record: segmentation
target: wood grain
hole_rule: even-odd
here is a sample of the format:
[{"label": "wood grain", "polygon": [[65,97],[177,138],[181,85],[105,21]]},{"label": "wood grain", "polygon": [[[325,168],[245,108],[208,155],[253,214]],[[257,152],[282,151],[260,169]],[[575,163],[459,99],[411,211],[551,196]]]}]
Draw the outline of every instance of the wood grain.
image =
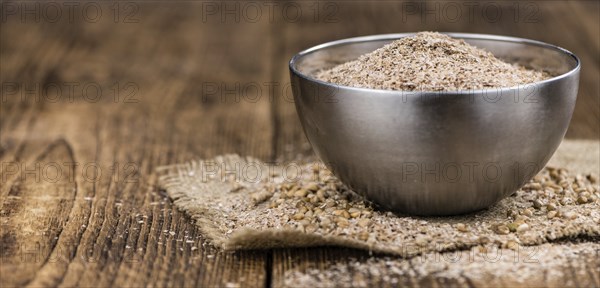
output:
[{"label": "wood grain", "polygon": [[[276,251],[273,262],[282,264],[274,266],[273,287],[284,287],[288,284],[309,283],[306,279],[324,279],[330,286],[338,281],[337,286],[349,286],[372,287],[527,287],[597,287],[600,283],[600,273],[596,270],[584,267],[598,267],[600,261],[595,252],[598,243],[587,242],[576,244],[571,241],[532,247],[522,247],[518,251],[506,250],[487,252],[485,260],[475,260],[474,251],[470,250],[431,254],[417,256],[408,260],[391,256],[381,255],[371,258],[365,251],[357,251],[353,257],[348,257],[344,249],[330,247],[326,249],[291,249]],[[550,257],[544,254],[549,252],[549,246],[553,251]],[[395,267],[387,271],[381,267]]]},{"label": "wood grain", "polygon": [[[280,286],[285,271],[316,265],[320,267],[350,258],[364,259],[368,253],[343,248],[289,249],[227,253],[218,252],[204,241],[194,223],[175,208],[165,194],[156,187],[155,167],[225,153],[251,155],[264,160],[288,160],[312,154],[299,124],[290,96],[287,61],[295,52],[326,41],[361,35],[426,30],[496,33],[537,39],[562,46],[575,52],[583,60],[580,95],[567,137],[599,139],[600,50],[599,3],[592,1],[552,1],[534,2],[542,9],[538,19],[530,23],[509,21],[494,23],[480,20],[438,21],[430,17],[424,22],[418,15],[403,15],[403,3],[421,5],[417,2],[291,2],[303,11],[301,18],[293,21],[275,10],[274,19],[264,15],[258,22],[213,16],[204,18],[209,2],[184,1],[171,5],[159,2],[123,2],[102,4],[103,16],[96,20],[62,17],[55,24],[43,19],[21,18],[20,10],[0,22],[0,78],[2,85],[0,116],[0,282],[1,286],[237,286]],[[19,9],[37,2],[2,2],[3,12],[10,5]],[[510,14],[512,2],[500,5]],[[440,279],[417,284],[427,286]],[[98,86],[102,91],[99,97],[94,92]]]},{"label": "wood grain", "polygon": [[[220,92],[202,94],[205,83],[216,85],[269,80],[269,74],[261,62],[249,61],[248,53],[267,60],[268,43],[253,40],[266,28],[261,24],[240,27],[201,22],[194,14],[199,3],[184,3],[175,10],[163,5],[140,5],[142,18],[138,24],[113,24],[108,17],[96,23],[59,23],[49,26],[27,23],[10,23],[2,27],[2,82],[48,86],[52,83],[78,82],[81,86],[91,83],[101,86],[104,93],[98,102],[85,100],[80,89],[71,103],[64,95],[59,103],[50,103],[47,99],[22,101],[20,91],[2,103],[2,165],[19,165],[18,174],[3,169],[0,206],[2,213],[2,286],[195,286],[220,286],[240,282],[250,286],[263,286],[266,282],[266,252],[219,253],[205,244],[195,225],[172,205],[169,199],[156,186],[155,167],[196,158],[228,153],[255,155],[264,159],[271,158],[271,127],[268,101],[252,102],[221,98]],[[59,182],[52,182],[44,172],[56,165],[64,172],[69,168],[71,177],[59,177]],[[116,81],[122,86],[122,98],[115,103],[111,90]],[[123,88],[128,82],[139,88],[128,101],[123,98],[134,90]],[[78,163],[74,168],[64,166],[65,162]],[[231,36],[220,38],[220,32]]]}]

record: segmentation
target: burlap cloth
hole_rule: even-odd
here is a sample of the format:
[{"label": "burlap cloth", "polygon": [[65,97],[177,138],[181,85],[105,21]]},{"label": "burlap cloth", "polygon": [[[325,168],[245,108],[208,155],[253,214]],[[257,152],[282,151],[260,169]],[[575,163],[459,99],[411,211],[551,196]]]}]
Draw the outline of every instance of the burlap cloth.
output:
[{"label": "burlap cloth", "polygon": [[[313,184],[328,187],[337,181],[325,169],[311,170],[315,163],[270,164],[248,157],[230,155],[159,168],[161,185],[179,208],[186,212],[194,219],[206,238],[215,246],[226,250],[337,245],[408,257],[431,252],[441,252],[487,245],[512,249],[520,245],[537,245],[548,242],[576,238],[593,238],[600,236],[600,204],[597,178],[600,171],[600,143],[593,141],[571,141],[565,140],[548,165],[568,169],[569,174],[563,177],[565,190],[587,191],[587,203],[577,203],[577,194],[568,202],[557,204],[557,213],[546,207],[534,207],[533,193],[544,193],[548,199],[540,198],[544,205],[565,195],[542,192],[546,189],[533,182],[512,196],[483,211],[474,214],[452,217],[417,217],[401,216],[379,210],[342,186],[316,198],[317,192],[309,190]],[[541,179],[555,172],[545,169],[537,178]],[[290,188],[292,181],[306,191],[300,191]],[[308,204],[314,198],[324,200]]]}]

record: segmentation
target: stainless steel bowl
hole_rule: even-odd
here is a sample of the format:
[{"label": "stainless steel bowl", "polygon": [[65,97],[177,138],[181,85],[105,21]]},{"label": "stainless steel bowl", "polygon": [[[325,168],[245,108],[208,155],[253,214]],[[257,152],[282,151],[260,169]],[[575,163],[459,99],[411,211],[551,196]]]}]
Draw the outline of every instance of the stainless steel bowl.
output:
[{"label": "stainless steel bowl", "polygon": [[557,148],[565,134],[571,118],[576,100],[580,67],[580,60],[569,51],[546,43],[518,38],[477,34],[449,33],[449,35],[489,51],[501,59],[552,72],[556,76],[547,80],[517,87],[483,90],[448,92],[409,92],[347,87],[324,82],[313,78],[314,72],[351,60],[411,33],[370,36],[340,40],[316,46],[294,56],[289,63],[295,105],[306,135],[316,153],[341,181],[360,194],[386,209],[416,215],[449,215],[466,213],[483,209],[512,194],[542,169]]}]

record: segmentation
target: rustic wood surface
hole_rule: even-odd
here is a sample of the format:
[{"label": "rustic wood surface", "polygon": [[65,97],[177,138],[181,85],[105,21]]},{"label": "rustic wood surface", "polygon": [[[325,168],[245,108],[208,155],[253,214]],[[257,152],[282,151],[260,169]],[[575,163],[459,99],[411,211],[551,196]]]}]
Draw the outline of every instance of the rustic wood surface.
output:
[{"label": "rustic wood surface", "polygon": [[[238,9],[233,15],[223,14],[221,2],[182,1],[172,5],[160,1],[104,3],[99,6],[103,14],[82,16],[85,5],[75,6],[71,18],[65,5],[58,5],[64,14],[54,21],[54,14],[35,2],[2,2],[0,29],[0,78],[2,85],[0,116],[0,229],[0,286],[238,286],[281,286],[285,271],[319,267],[351,258],[364,259],[369,253],[344,248],[292,249],[222,253],[207,245],[191,220],[176,209],[156,184],[155,167],[225,153],[251,155],[266,160],[287,160],[311,154],[289,98],[287,61],[296,51],[330,40],[361,35],[424,30],[477,32],[521,36],[557,44],[573,51],[582,59],[583,66],[578,103],[567,137],[599,139],[600,103],[600,13],[597,1],[539,1],[514,7],[514,2],[495,2],[505,15],[496,22],[481,16],[481,8],[472,19],[464,15],[455,20],[442,13],[444,7],[426,6],[437,13],[423,18],[406,8],[422,7],[417,2],[377,1],[279,3],[277,7],[254,1],[263,15],[259,19]],[[600,286],[597,271],[585,271],[563,283]],[[430,282],[413,284],[425,286],[448,284],[432,275]],[[303,13],[297,20],[291,9],[285,15],[283,8],[292,5]]]}]

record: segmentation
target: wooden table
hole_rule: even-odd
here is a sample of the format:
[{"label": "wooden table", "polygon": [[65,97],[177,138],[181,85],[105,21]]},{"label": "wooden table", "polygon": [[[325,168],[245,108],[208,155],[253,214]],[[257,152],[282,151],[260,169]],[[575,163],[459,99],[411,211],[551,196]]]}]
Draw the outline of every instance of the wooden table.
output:
[{"label": "wooden table", "polygon": [[[2,164],[0,193],[1,261],[0,274],[2,286],[221,286],[236,283],[246,286],[280,286],[285,270],[323,267],[334,261],[368,256],[366,252],[340,248],[292,249],[222,253],[207,245],[191,220],[175,208],[164,192],[156,187],[155,167],[225,153],[237,153],[271,161],[284,161],[312,153],[297,121],[290,95],[287,61],[295,52],[326,41],[360,35],[427,30],[473,32],[512,35],[545,41],[569,48],[583,60],[579,99],[567,137],[600,139],[599,2],[592,1],[482,2],[474,7],[456,1],[462,16],[457,17],[447,2],[430,3],[386,1],[318,2],[237,2],[181,1],[170,5],[161,1],[98,3],[52,2],[2,2],[0,34],[2,96],[0,120],[0,159]],[[433,274],[424,286],[438,284]]]}]

